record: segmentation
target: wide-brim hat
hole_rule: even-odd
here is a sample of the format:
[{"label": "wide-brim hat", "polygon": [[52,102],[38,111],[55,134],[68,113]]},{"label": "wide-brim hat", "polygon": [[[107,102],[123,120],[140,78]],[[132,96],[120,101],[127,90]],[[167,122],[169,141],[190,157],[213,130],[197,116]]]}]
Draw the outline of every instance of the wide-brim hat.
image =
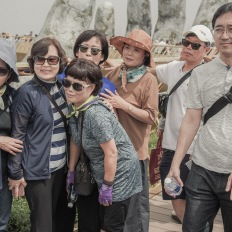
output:
[{"label": "wide-brim hat", "polygon": [[11,75],[9,81],[8,79],[8,83],[13,82],[19,82],[18,75],[18,73],[16,65],[17,58],[16,53],[15,43],[13,41],[6,39],[0,39],[0,59],[4,61],[7,65],[9,65],[13,72]]},{"label": "wide-brim hat", "polygon": [[155,65],[151,52],[151,50],[153,46],[152,39],[145,31],[138,29],[134,29],[133,31],[129,33],[127,37],[119,36],[114,37],[110,39],[110,44],[114,46],[118,51],[122,56],[122,54],[123,48],[125,44],[128,44],[138,48],[142,49],[146,51],[150,54],[150,66],[152,67],[156,66]]}]

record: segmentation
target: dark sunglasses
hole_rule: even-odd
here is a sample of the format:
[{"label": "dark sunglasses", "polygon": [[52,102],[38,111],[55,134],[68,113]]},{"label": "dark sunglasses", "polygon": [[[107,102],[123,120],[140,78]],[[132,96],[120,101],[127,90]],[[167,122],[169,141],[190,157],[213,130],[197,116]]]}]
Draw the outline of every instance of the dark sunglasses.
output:
[{"label": "dark sunglasses", "polygon": [[[95,47],[91,47],[90,50],[91,48],[91,54],[94,55],[98,55],[99,52],[103,50],[99,50],[101,49]],[[79,45],[79,48],[81,52],[86,53],[88,49],[89,49],[89,47],[85,45]]]},{"label": "dark sunglasses", "polygon": [[191,47],[193,50],[197,50],[202,46],[204,45],[197,43],[195,43],[191,42],[185,39],[182,39],[182,45],[186,47],[189,47],[187,46],[191,45]]},{"label": "dark sunglasses", "polygon": [[0,68],[0,76],[4,76],[8,74],[9,74],[10,71],[9,70],[4,68]]},{"label": "dark sunglasses", "polygon": [[65,79],[62,80],[62,85],[66,88],[70,88],[68,87],[72,86],[72,88],[76,91],[80,92],[81,91],[85,88],[90,86],[92,84],[84,85],[83,85],[79,83],[74,83],[72,84],[69,80]]},{"label": "dark sunglasses", "polygon": [[60,59],[60,57],[54,56],[50,56],[47,58],[46,58],[42,56],[34,56],[33,59],[35,64],[39,65],[43,65],[47,59],[47,63],[50,65],[57,65],[59,63]]}]

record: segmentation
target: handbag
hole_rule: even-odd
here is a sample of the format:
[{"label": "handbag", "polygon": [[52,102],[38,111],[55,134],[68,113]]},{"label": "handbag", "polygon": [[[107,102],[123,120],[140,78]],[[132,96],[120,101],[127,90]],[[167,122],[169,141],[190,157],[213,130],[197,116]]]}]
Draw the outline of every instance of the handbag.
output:
[{"label": "handbag", "polygon": [[159,181],[160,179],[160,173],[159,168],[163,153],[162,142],[163,135],[161,135],[158,140],[157,143],[156,148],[152,149],[150,155],[149,170],[149,174],[150,184],[152,185]]},{"label": "handbag", "polygon": [[[80,116],[81,116],[81,122],[80,141],[80,156],[75,169],[74,178],[74,190],[78,195],[82,195],[87,196],[91,194],[94,189],[96,185],[96,183],[92,175],[90,167],[90,163],[89,159],[85,153],[82,146],[82,135],[84,116],[84,112],[82,112]],[[76,127],[78,127],[77,120],[75,116],[73,116],[76,122]]]},{"label": "handbag", "polygon": [[166,118],[167,108],[169,98],[172,93],[191,75],[192,70],[191,70],[183,76],[175,85],[171,90],[169,94],[168,92],[163,92],[159,93],[159,100],[158,98],[159,103],[158,105],[159,111],[162,116],[162,117]]}]

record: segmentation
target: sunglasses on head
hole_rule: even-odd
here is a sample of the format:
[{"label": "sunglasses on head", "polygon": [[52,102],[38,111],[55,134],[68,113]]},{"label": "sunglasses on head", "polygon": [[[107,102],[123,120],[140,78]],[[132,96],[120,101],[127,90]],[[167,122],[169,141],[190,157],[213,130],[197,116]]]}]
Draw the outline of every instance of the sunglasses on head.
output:
[{"label": "sunglasses on head", "polygon": [[60,59],[60,57],[54,56],[50,56],[47,58],[46,58],[42,56],[34,56],[33,59],[35,64],[39,65],[43,65],[45,62],[46,60],[48,64],[51,65],[57,65],[59,63]]},{"label": "sunglasses on head", "polygon": [[70,88],[68,87],[72,86],[72,88],[76,91],[80,92],[81,91],[85,88],[90,86],[92,84],[84,85],[83,85],[79,83],[74,83],[72,84],[69,80],[65,79],[62,80],[62,85],[66,88]]},{"label": "sunglasses on head", "polygon": [[189,47],[187,46],[191,45],[191,47],[193,50],[197,50],[202,46],[204,45],[197,43],[195,43],[191,42],[185,39],[182,39],[182,45],[186,47]]},{"label": "sunglasses on head", "polygon": [[[98,55],[99,52],[102,51],[101,49],[94,47],[89,48],[91,49],[91,54],[94,55]],[[89,47],[86,45],[79,45],[79,48],[81,52],[86,53],[88,51]]]},{"label": "sunglasses on head", "polygon": [[9,74],[10,71],[9,70],[4,68],[0,68],[0,76],[4,76],[8,74]]}]

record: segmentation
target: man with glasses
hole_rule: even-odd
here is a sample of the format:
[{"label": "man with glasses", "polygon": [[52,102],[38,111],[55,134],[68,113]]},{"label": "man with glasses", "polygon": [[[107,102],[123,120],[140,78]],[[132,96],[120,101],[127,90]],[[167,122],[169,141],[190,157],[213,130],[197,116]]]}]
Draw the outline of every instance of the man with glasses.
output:
[{"label": "man with glasses", "polygon": [[[181,194],[175,198],[167,194],[164,189],[164,180],[169,171],[174,154],[176,149],[178,134],[181,122],[184,116],[186,109],[184,106],[184,102],[187,94],[187,89],[189,78],[187,78],[176,90],[169,98],[169,102],[168,102],[166,119],[161,119],[159,124],[158,135],[160,136],[163,134],[162,146],[164,150],[160,166],[161,181],[163,189],[162,194],[164,200],[171,200],[174,210],[172,213],[172,217],[180,223],[182,224],[185,210],[185,190],[183,190]],[[209,29],[203,25],[195,25],[188,31],[183,34],[181,57],[181,61],[174,61],[167,64],[159,65],[155,68],[155,74],[160,82],[165,83],[168,87],[168,93],[173,88],[180,79],[185,77],[185,75],[190,75],[190,71],[197,66],[203,63],[203,58],[209,50],[212,42],[212,35]],[[180,167],[181,177],[184,183],[188,176],[189,171],[185,163],[188,161],[193,150],[192,145],[188,151],[186,151],[183,161]]]},{"label": "man with glasses", "polygon": [[[223,220],[224,228],[225,232],[232,232],[232,196],[231,192],[232,184],[232,157],[231,159],[232,145],[231,139],[232,131],[232,105],[228,104],[218,111],[202,126],[195,144],[192,156],[192,167],[187,181],[185,187],[187,198],[185,215],[183,223],[183,231],[188,232],[192,231],[197,232],[202,231],[207,232],[212,231],[214,219],[220,207]],[[224,99],[223,97],[231,89],[232,83],[232,3],[227,3],[218,8],[213,17],[212,22],[212,26],[214,30],[214,42],[216,47],[219,52],[219,56],[212,61],[195,69],[192,73],[188,88],[188,94],[185,104],[187,110],[181,125],[176,152],[168,176],[172,176],[182,185],[179,166],[185,154],[198,130],[202,119],[210,108],[219,98]]]}]

